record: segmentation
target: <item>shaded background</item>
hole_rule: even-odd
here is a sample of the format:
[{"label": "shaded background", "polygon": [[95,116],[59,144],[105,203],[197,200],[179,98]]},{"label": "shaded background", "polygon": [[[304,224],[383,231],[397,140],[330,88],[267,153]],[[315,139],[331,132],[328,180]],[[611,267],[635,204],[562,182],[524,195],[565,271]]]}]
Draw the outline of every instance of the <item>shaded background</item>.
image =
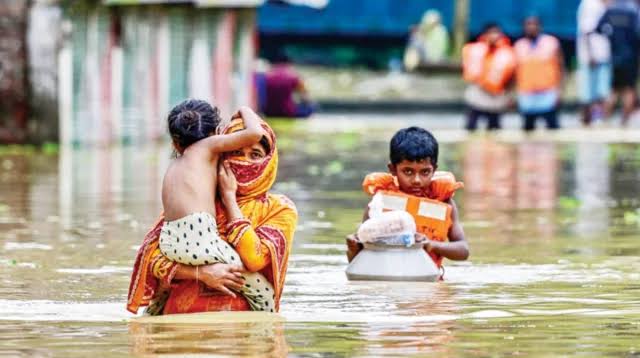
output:
[{"label": "shaded background", "polygon": [[[447,0],[379,0],[375,1],[357,0],[332,0],[322,10],[303,6],[290,6],[280,2],[268,2],[258,10],[258,29],[260,36],[260,55],[271,59],[282,47],[297,62],[336,66],[364,66],[377,69],[387,68],[390,59],[400,59],[407,41],[410,27],[420,22],[423,13],[430,9],[438,10],[448,31],[453,34],[454,27],[455,1]],[[522,22],[526,16],[537,15],[542,19],[545,30],[561,39],[569,58],[574,55],[573,45],[576,34],[576,16],[579,0],[483,0],[470,1],[468,31],[470,38],[475,38],[488,22],[498,22],[509,37],[516,38],[522,36]]]}]

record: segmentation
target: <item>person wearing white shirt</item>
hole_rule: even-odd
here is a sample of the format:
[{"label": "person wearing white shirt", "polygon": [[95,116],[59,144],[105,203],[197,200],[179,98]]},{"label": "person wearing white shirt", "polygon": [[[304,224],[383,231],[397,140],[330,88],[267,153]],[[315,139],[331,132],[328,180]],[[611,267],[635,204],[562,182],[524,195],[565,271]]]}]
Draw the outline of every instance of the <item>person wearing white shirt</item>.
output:
[{"label": "person wearing white shirt", "polygon": [[604,102],[610,96],[612,79],[611,48],[609,38],[595,31],[607,8],[608,0],[582,0],[579,6],[577,14],[577,27],[578,31],[576,45],[578,67],[577,72],[578,96],[582,106],[582,123],[588,126],[591,122],[602,118],[604,113]]}]

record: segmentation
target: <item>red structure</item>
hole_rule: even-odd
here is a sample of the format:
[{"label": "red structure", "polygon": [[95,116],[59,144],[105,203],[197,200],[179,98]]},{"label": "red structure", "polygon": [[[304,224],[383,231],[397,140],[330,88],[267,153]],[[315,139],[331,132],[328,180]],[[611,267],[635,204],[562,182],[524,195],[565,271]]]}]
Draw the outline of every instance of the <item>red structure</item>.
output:
[{"label": "red structure", "polygon": [[0,6],[0,143],[13,143],[23,141],[26,135],[28,112],[28,76],[26,38],[28,7],[28,1],[1,1]]}]

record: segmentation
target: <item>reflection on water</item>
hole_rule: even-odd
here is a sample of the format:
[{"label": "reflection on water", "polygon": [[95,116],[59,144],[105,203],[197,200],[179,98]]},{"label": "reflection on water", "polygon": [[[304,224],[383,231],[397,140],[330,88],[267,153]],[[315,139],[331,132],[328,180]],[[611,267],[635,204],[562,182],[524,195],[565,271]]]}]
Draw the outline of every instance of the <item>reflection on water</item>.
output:
[{"label": "reflection on water", "polygon": [[557,181],[558,159],[554,142],[527,142],[516,145],[497,142],[488,138],[484,138],[466,143],[463,172],[464,170],[465,191],[472,195],[476,195],[475,200],[470,200],[468,210],[473,211],[486,211],[491,208],[504,210],[515,209],[554,209],[557,197]]},{"label": "reflection on water", "polygon": [[206,317],[191,317],[192,315],[159,323],[155,320],[148,322],[142,322],[134,321],[129,324],[129,332],[132,345],[132,352],[137,355],[176,354],[213,354],[223,352],[227,355],[260,356],[286,356],[288,352],[288,347],[286,343],[284,321],[272,315],[237,314],[217,313],[211,316],[207,314],[201,315]]},{"label": "reflection on water", "polygon": [[610,201],[609,197],[610,183],[609,158],[609,149],[607,145],[600,143],[578,143],[576,147],[576,164],[575,177],[576,187],[575,194],[579,204],[577,219],[576,231],[581,235],[601,235],[606,232],[609,226],[609,207]]},{"label": "reflection on water", "polygon": [[[539,239],[553,236],[556,223],[552,210],[556,207],[558,196],[558,159],[555,142],[545,141],[527,141],[515,145],[496,141],[490,138],[479,138],[468,142],[464,145],[463,176],[465,184],[464,203],[468,218],[474,220],[482,220],[501,230],[517,229],[525,225],[527,230],[534,230]],[[524,223],[520,220],[514,220],[514,214],[532,209],[536,209],[536,221]]]},{"label": "reflection on water", "polygon": [[346,281],[343,237],[356,228],[367,200],[359,188],[364,174],[385,169],[388,142],[397,124],[372,126],[363,136],[360,121],[328,128],[320,120],[276,123],[282,155],[277,191],[286,193],[299,205],[300,223],[293,250],[282,306],[281,321],[246,320],[172,323],[129,322],[124,303],[132,261],[136,248],[160,209],[160,182],[171,153],[167,144],[85,149],[63,148],[59,154],[15,153],[0,154],[0,332],[0,354],[17,355],[108,356],[191,353],[258,356],[307,355],[363,356],[436,354],[441,356],[522,354],[563,355],[581,352],[599,355],[635,355],[640,327],[640,271],[638,235],[640,231],[640,145],[543,138],[512,141],[492,136],[465,138],[456,132],[435,133],[442,139],[440,167],[454,172],[467,186],[455,196],[473,253],[470,262],[446,263],[446,282],[418,284]]},{"label": "reflection on water", "polygon": [[515,159],[516,155],[514,146],[483,138],[466,142],[463,163],[464,168],[463,172],[465,185],[464,193],[471,200],[467,200],[467,212],[485,212],[490,208],[502,210],[509,210],[515,207],[514,199],[516,195],[516,189],[514,179],[517,178],[516,163]]}]

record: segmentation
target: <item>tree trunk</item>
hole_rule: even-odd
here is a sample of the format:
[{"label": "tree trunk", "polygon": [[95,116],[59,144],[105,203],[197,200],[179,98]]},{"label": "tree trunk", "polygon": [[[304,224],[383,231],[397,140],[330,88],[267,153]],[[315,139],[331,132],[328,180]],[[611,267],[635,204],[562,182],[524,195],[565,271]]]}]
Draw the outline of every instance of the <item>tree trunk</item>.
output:
[{"label": "tree trunk", "polygon": [[462,48],[467,41],[468,31],[469,12],[470,4],[471,0],[456,0],[455,3],[454,34],[454,58],[459,59],[461,58]]},{"label": "tree trunk", "polygon": [[28,113],[27,63],[25,37],[28,4],[24,1],[0,1],[0,50],[0,143],[10,143],[21,142],[25,137]]}]

